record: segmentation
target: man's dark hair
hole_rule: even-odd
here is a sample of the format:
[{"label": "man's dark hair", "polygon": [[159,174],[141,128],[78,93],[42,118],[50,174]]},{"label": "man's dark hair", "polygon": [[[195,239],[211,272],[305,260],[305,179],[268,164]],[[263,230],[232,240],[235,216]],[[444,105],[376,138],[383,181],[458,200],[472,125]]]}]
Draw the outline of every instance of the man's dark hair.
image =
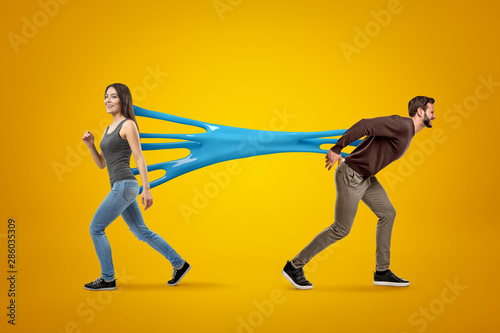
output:
[{"label": "man's dark hair", "polygon": [[434,104],[435,102],[434,98],[423,96],[417,96],[415,97],[409,101],[408,106],[408,110],[410,117],[413,117],[417,112],[418,108],[422,108],[424,111],[428,108],[427,104],[429,103]]}]

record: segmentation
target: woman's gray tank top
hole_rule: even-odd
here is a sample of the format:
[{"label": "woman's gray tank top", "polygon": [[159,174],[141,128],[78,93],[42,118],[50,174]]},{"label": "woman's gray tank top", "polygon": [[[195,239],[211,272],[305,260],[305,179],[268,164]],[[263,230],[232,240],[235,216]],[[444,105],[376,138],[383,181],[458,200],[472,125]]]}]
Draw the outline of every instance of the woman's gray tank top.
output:
[{"label": "woman's gray tank top", "polygon": [[106,160],[111,186],[118,181],[128,179],[136,179],[130,168],[130,158],[132,152],[127,140],[122,138],[118,133],[127,119],[126,119],[119,123],[112,133],[108,133],[109,126],[105,129],[104,135],[100,143],[100,147],[104,154]]}]

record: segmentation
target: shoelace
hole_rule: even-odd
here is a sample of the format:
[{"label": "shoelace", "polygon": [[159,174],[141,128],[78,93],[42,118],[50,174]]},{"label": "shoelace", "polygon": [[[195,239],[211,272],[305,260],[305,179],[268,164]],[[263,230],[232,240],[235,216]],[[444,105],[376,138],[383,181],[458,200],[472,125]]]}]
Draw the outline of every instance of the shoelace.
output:
[{"label": "shoelace", "polygon": [[172,278],[175,279],[176,273],[177,275],[178,270],[174,269],[172,274]]},{"label": "shoelace", "polygon": [[302,269],[298,270],[297,270],[294,275],[295,275],[296,279],[297,277],[298,282],[303,283],[309,282],[306,280],[308,279],[306,279]]},{"label": "shoelace", "polygon": [[102,277],[97,278],[95,281],[94,280],[92,284],[95,285],[99,283],[103,280]]},{"label": "shoelace", "polygon": [[390,275],[395,279],[401,282],[405,282],[408,281],[403,278],[397,276],[391,271],[390,270]]}]

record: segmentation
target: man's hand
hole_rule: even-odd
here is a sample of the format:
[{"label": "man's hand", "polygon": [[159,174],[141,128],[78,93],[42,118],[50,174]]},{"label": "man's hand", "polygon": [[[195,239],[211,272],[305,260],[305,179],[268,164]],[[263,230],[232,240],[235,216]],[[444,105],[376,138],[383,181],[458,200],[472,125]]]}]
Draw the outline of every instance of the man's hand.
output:
[{"label": "man's hand", "polygon": [[338,161],[338,165],[339,167],[342,161],[342,156],[339,154],[334,153],[333,151],[329,150],[329,151],[326,156],[326,165],[325,167],[329,170],[333,167],[336,162]]}]

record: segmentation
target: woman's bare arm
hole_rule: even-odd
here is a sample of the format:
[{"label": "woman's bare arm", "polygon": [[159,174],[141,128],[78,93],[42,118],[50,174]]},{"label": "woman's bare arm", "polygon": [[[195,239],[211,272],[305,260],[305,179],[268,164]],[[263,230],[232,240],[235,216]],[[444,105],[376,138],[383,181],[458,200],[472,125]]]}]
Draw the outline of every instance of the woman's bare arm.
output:
[{"label": "woman's bare arm", "polygon": [[107,165],[106,160],[102,151],[99,153],[96,148],[94,144],[94,138],[93,134],[89,131],[87,131],[82,138],[88,147],[95,162],[100,169],[104,169]]}]

